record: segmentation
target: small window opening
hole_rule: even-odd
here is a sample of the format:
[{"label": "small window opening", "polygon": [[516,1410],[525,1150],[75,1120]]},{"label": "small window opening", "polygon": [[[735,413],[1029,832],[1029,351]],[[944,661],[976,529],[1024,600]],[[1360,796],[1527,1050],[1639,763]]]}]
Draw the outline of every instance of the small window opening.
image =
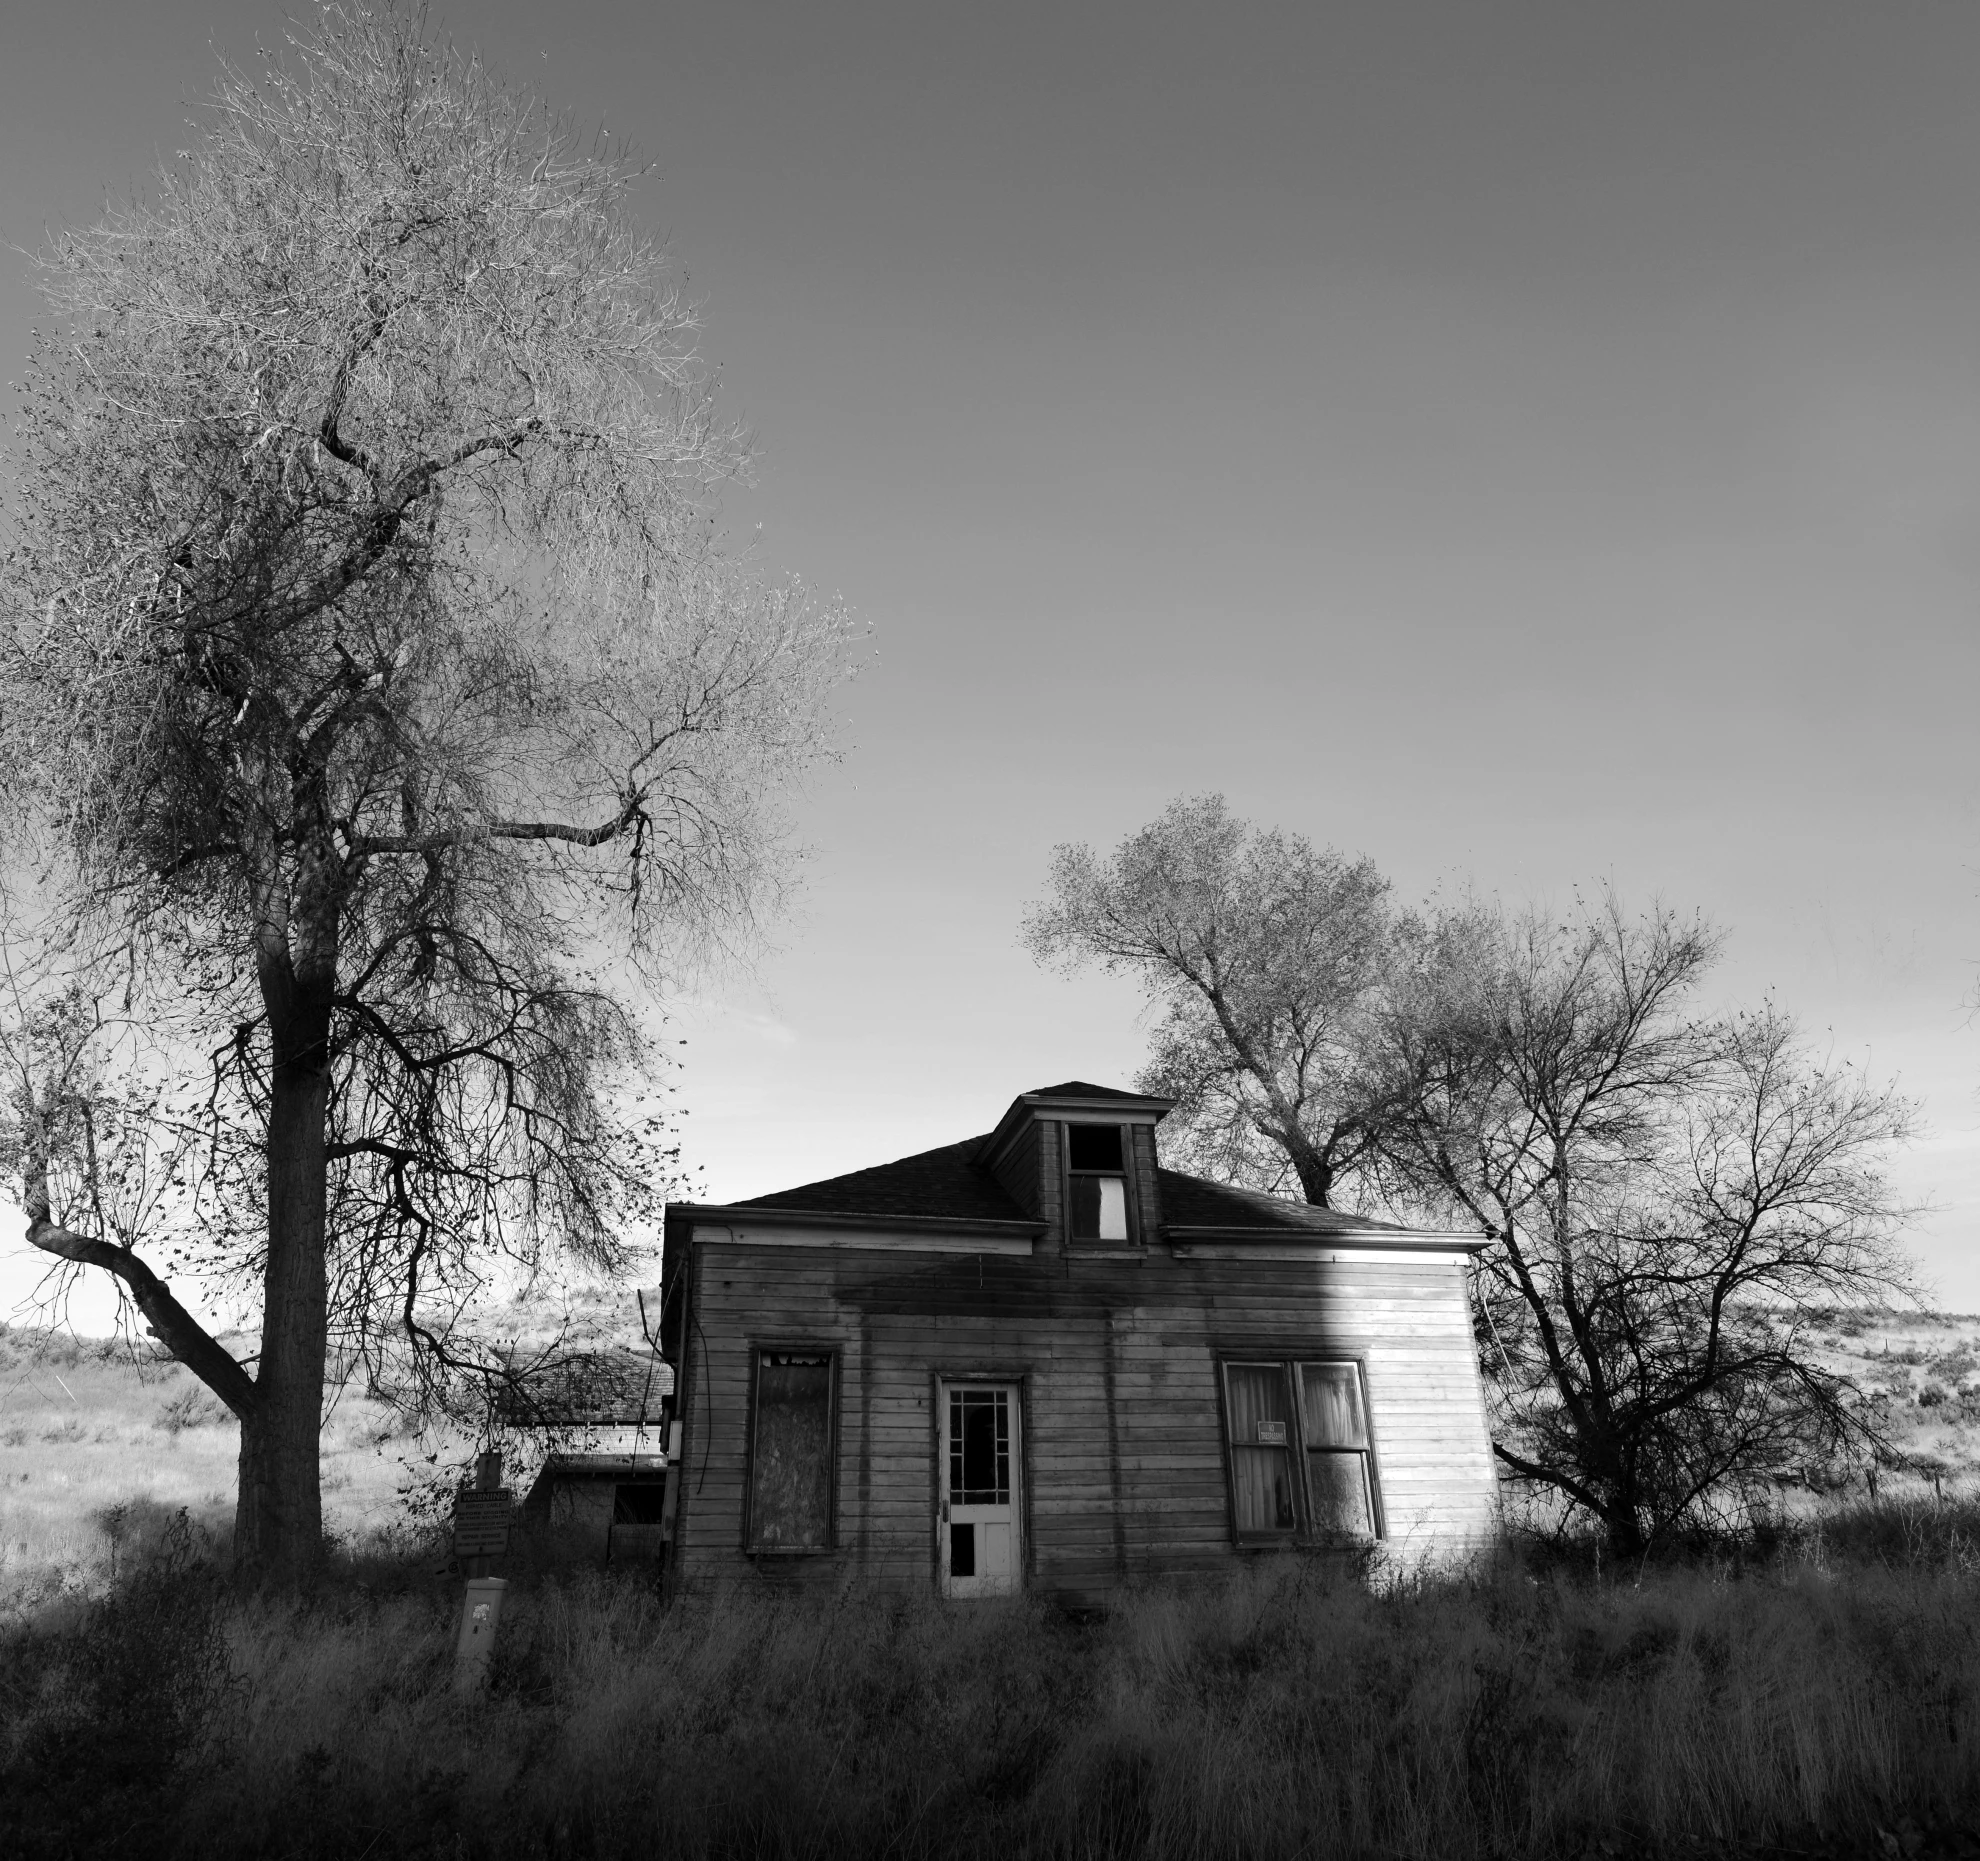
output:
[{"label": "small window opening", "polygon": [[657,1525],[664,1522],[664,1483],[655,1480],[618,1484],[615,1488],[613,1524]]},{"label": "small window opening", "polygon": [[1122,1132],[1119,1126],[1072,1124],[1067,1127],[1071,1236],[1076,1240],[1127,1242],[1130,1238]]}]

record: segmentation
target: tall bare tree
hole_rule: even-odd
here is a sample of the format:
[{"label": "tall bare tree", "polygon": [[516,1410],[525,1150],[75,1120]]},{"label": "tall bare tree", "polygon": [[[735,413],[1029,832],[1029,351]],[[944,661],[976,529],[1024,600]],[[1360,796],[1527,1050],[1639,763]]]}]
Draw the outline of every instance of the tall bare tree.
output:
[{"label": "tall bare tree", "polygon": [[1470,948],[1467,960],[1423,974],[1417,999],[1389,1025],[1403,1071],[1416,1082],[1407,1113],[1383,1128],[1391,1163],[1424,1201],[1490,1232],[1478,1289],[1499,1412],[1494,1451],[1513,1474],[1599,1521],[1617,1552],[1637,1555],[1662,1534],[1737,1520],[1782,1476],[1814,1456],[1875,1444],[1856,1389],[1813,1348],[1813,1318],[1823,1307],[1902,1295],[1910,1278],[1896,1240],[1906,1215],[1883,1166],[1912,1123],[1908,1102],[1845,1065],[1821,1063],[1778,1009],[1729,1017],[1698,1014],[1698,994],[1719,946],[1710,928],[1660,909],[1633,921],[1611,900],[1565,924],[1534,913]]},{"label": "tall bare tree", "polygon": [[0,758],[24,815],[66,858],[79,920],[121,937],[144,987],[188,986],[211,1032],[211,1115],[253,1127],[264,1216],[245,1245],[262,1304],[261,1350],[250,1368],[219,1348],[129,1244],[56,1202],[73,1098],[26,1095],[19,1148],[33,1244],[116,1275],[161,1337],[241,1418],[238,1556],[284,1579],[306,1573],[321,1545],[318,1440],[332,1314],[434,1347],[420,1298],[487,1247],[562,1245],[610,1262],[641,1172],[610,1087],[643,1053],[630,989],[747,927],[777,886],[781,793],[827,745],[827,690],[846,665],[843,617],[743,571],[712,547],[706,492],[743,462],[691,352],[692,315],[627,207],[637,169],[397,13],[329,7],[256,77],[224,67],[190,152],[98,224],[57,238],[41,266],[54,323],[37,350],[20,425],[0,652]]},{"label": "tall bare tree", "polygon": [[1139,1086],[1178,1101],[1168,1130],[1173,1152],[1226,1179],[1276,1191],[1291,1179],[1309,1202],[1328,1207],[1346,1182],[1379,1163],[1378,1131],[1393,1101],[1393,1081],[1371,1063],[1383,1053],[1373,1034],[1398,967],[1413,960],[1425,936],[1421,924],[1392,905],[1389,884],[1367,859],[1351,860],[1279,829],[1260,830],[1231,815],[1221,795],[1177,800],[1103,860],[1084,844],[1055,849],[1046,898],[1029,910],[1021,935],[1038,961],[1072,970],[1090,963],[1135,978],[1160,1016]]}]

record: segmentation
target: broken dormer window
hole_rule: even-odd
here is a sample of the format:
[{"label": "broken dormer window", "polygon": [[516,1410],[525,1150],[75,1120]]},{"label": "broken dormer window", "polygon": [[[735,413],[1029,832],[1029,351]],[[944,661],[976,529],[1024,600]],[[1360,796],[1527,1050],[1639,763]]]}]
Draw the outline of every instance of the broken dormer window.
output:
[{"label": "broken dormer window", "polygon": [[1127,1243],[1131,1239],[1122,1127],[1073,1123],[1067,1126],[1068,1194],[1071,1238],[1076,1241]]}]

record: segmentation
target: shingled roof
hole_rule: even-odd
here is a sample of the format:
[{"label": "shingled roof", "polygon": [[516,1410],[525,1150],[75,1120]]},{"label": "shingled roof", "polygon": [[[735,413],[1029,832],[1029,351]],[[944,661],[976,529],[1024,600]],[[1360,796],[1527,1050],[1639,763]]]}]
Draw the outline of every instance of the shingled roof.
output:
[{"label": "shingled roof", "polygon": [[883,1164],[799,1187],[749,1199],[733,1206],[809,1213],[1025,1222],[1029,1217],[990,1172],[975,1167],[974,1158],[986,1140],[980,1136]]},{"label": "shingled roof", "polygon": [[1165,1229],[1250,1229],[1305,1232],[1398,1231],[1396,1225],[1338,1209],[1319,1207],[1170,1170],[1158,1169],[1159,1194]]},{"label": "shingled roof", "polygon": [[[812,1214],[946,1220],[1027,1220],[1026,1214],[999,1182],[974,1161],[987,1140],[977,1137],[885,1164],[751,1199],[731,1206]],[[1157,1180],[1165,1229],[1310,1233],[1337,1233],[1395,1229],[1393,1225],[1339,1210],[1319,1208],[1161,1168]],[[1063,1096],[1089,1090],[1100,1096],[1105,1090],[1076,1084],[1050,1089]]]},{"label": "shingled roof", "polygon": [[1074,1080],[1047,1087],[1035,1089],[1023,1095],[1026,1099],[1059,1098],[1081,1098],[1111,1100],[1141,1101],[1146,1096],[1082,1081]]}]

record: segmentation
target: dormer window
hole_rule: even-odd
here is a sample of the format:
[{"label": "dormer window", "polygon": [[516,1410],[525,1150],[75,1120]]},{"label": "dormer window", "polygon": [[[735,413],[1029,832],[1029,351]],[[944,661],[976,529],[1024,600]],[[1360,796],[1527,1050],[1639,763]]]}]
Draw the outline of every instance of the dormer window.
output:
[{"label": "dormer window", "polygon": [[1163,1224],[1153,1166],[1155,1127],[1173,1103],[1076,1080],[1019,1095],[974,1158],[976,1166],[988,1172],[1026,1215],[1044,1226],[1050,1245],[1139,1258]]},{"label": "dormer window", "polygon": [[1066,1126],[1070,1227],[1070,1237],[1076,1241],[1127,1243],[1131,1240],[1122,1127],[1111,1125],[1073,1123]]}]

